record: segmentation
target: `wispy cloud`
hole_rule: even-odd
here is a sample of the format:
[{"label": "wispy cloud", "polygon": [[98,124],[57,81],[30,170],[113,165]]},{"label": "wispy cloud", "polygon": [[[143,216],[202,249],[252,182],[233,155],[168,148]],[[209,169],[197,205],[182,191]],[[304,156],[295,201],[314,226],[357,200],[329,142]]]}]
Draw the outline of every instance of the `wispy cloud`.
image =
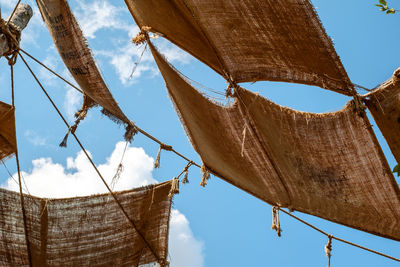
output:
[{"label": "wispy cloud", "polygon": [[24,135],[27,139],[29,142],[35,146],[45,146],[47,141],[46,138],[36,133],[36,132],[32,130],[29,130],[25,131]]}]

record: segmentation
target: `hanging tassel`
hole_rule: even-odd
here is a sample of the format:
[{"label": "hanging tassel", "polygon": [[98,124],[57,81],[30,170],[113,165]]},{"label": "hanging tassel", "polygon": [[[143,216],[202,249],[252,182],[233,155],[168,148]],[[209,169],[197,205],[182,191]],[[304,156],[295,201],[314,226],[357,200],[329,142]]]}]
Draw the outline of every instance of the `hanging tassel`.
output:
[{"label": "hanging tassel", "polygon": [[282,231],[280,226],[279,215],[279,207],[274,206],[272,209],[272,224],[271,229],[276,231],[279,238],[280,236],[281,238],[281,233]]},{"label": "hanging tassel", "polygon": [[242,134],[242,138],[241,153],[242,158],[244,155],[244,151],[245,141],[247,129],[247,125],[245,122],[244,128]]},{"label": "hanging tassel", "polygon": [[175,177],[172,181],[171,188],[168,196],[170,197],[168,198],[172,198],[175,194],[179,194],[179,178]]},{"label": "hanging tassel", "polygon": [[326,255],[328,258],[328,267],[330,267],[331,256],[332,246],[332,240],[333,236],[332,235],[328,235],[328,242],[325,246],[325,251]]},{"label": "hanging tassel", "polygon": [[154,168],[159,168],[160,166],[160,158],[161,154],[162,146],[160,145],[157,155],[156,159],[154,163]]},{"label": "hanging tassel", "polygon": [[70,128],[68,128],[68,130],[62,141],[59,145],[61,147],[67,147],[67,142],[70,131]]},{"label": "hanging tassel", "polygon": [[184,178],[182,180],[183,185],[184,184],[188,184],[189,183],[188,176],[188,168],[186,168],[184,172]]},{"label": "hanging tassel", "polygon": [[67,147],[67,143],[68,137],[70,133],[75,133],[77,126],[79,123],[79,121],[76,121],[74,125],[69,127],[66,134],[63,139],[61,143],[58,145],[61,147]]},{"label": "hanging tassel", "polygon": [[207,184],[208,179],[209,181],[210,175],[210,174],[205,165],[203,164],[201,168],[202,176],[201,183],[200,181],[200,186],[205,187]]},{"label": "hanging tassel", "polygon": [[147,26],[143,26],[140,31],[136,36],[137,37],[132,38],[132,42],[136,45],[139,45],[145,42],[146,40],[147,32],[151,30],[151,27]]},{"label": "hanging tassel", "polygon": [[112,179],[111,184],[110,183],[111,188],[114,188],[115,185],[119,179],[123,171],[123,165],[124,164],[120,163],[117,168],[116,172]]},{"label": "hanging tassel", "polygon": [[136,127],[134,123],[130,121],[127,125],[125,129],[126,130],[125,133],[124,137],[126,141],[131,142],[133,138],[133,136],[137,134],[137,132],[138,132]]}]

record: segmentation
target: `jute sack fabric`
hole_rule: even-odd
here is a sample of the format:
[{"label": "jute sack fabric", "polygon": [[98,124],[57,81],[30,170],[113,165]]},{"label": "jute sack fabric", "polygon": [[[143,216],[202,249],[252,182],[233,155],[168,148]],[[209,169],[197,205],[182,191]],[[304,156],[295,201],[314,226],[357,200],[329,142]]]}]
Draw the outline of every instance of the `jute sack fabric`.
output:
[{"label": "jute sack fabric", "polygon": [[16,141],[15,120],[14,107],[10,105],[0,101],[0,159],[3,160],[7,158],[12,156],[16,150]]},{"label": "jute sack fabric", "polygon": [[400,68],[394,73],[393,77],[384,83],[372,92],[365,95],[366,99],[366,104],[389,146],[397,162],[400,162]]},{"label": "jute sack fabric", "polygon": [[292,82],[315,85],[344,94],[350,95],[351,83],[330,39],[327,35],[309,0],[244,0],[240,1],[231,0],[124,0],[139,27],[149,26],[153,32],[157,32],[202,61],[227,79],[231,79],[235,82],[249,82],[263,80]]},{"label": "jute sack fabric", "polygon": [[[27,222],[33,266],[136,266],[158,261],[123,214],[110,194],[92,196],[61,199],[46,199],[25,195],[24,198],[27,217]],[[168,245],[168,236],[171,201],[168,195],[171,188],[171,181],[122,192],[116,192],[117,197],[130,217],[135,223],[161,261],[166,261]],[[28,266],[27,250],[24,233],[24,227],[19,195],[20,194],[0,188],[0,266]]]},{"label": "jute sack fabric", "polygon": [[121,110],[109,90],[101,76],[87,43],[77,22],[71,11],[69,6],[66,0],[36,0],[37,4],[41,13],[43,19],[48,28],[56,47],[61,57],[69,71],[87,97],[85,99],[83,110],[97,104],[104,108],[104,113],[109,116],[114,120],[125,123],[129,123],[128,119]]},{"label": "jute sack fabric", "polygon": [[198,152],[207,168],[221,178],[259,198],[271,204],[290,208],[374,234],[400,241],[400,192],[366,116],[362,117],[355,111],[351,102],[338,112],[319,114],[295,111],[278,105],[260,96],[242,88],[238,88],[236,101],[232,106],[226,107],[211,102],[183,79],[165,60],[152,45],[150,45],[157,64],[165,80],[169,93],[194,148]]}]

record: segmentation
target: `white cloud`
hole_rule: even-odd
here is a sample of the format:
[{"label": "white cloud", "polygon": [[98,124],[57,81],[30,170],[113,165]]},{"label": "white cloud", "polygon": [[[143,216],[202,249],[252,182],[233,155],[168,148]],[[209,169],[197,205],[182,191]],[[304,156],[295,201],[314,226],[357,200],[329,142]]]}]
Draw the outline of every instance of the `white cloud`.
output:
[{"label": "white cloud", "polygon": [[[54,198],[80,196],[107,192],[107,190],[93,169],[83,152],[79,152],[75,158],[67,158],[66,167],[60,164],[53,162],[51,158],[40,158],[32,161],[33,167],[31,171],[27,172],[22,172],[25,182],[30,194],[42,197]],[[177,210],[172,210],[170,225],[170,243],[171,267],[184,267],[188,266],[199,267],[204,266],[203,253],[203,243],[197,240],[194,236],[190,227],[189,222],[185,216]],[[128,145],[123,162],[123,171],[114,188],[116,190],[125,190],[158,182],[152,177],[154,159],[146,154],[143,148],[129,147]],[[125,142],[119,142],[105,163],[97,165],[108,184],[110,184],[119,164],[125,146]],[[2,186],[10,190],[19,191],[18,184],[10,177]],[[16,173],[12,176],[16,177]]]},{"label": "white cloud", "polygon": [[100,30],[105,29],[110,29],[129,30],[129,24],[125,23],[120,19],[120,15],[124,12],[126,12],[126,8],[119,8],[111,4],[107,1],[94,1],[90,3],[86,3],[81,1],[78,2],[78,7],[74,11],[74,12],[84,34],[88,38],[95,38],[95,33]]},{"label": "white cloud", "polygon": [[187,266],[196,267],[200,267],[204,266],[203,243],[195,239],[192,232],[190,228],[189,222],[185,216],[177,210],[172,210],[171,219],[170,235],[169,244],[170,242],[171,267],[182,267]]}]

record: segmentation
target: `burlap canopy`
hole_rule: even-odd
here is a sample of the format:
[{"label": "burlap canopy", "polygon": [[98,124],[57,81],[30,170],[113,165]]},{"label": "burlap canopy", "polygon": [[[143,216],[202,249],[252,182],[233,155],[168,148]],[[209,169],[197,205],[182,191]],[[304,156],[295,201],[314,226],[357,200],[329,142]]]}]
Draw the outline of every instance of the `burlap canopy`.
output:
[{"label": "burlap canopy", "polygon": [[315,85],[344,94],[350,95],[351,83],[334,48],[330,39],[326,34],[309,0],[238,0],[125,0],[128,7],[137,24],[141,27],[146,26],[151,27],[151,31],[160,33],[166,38],[198,58],[226,78],[230,77],[235,82],[246,82],[264,80],[292,82]]},{"label": "burlap canopy", "polygon": [[[27,222],[33,266],[136,266],[158,261],[123,214],[110,194],[92,196],[61,199],[46,199],[25,195],[24,198],[27,218]],[[171,201],[168,195],[171,188],[171,181],[163,183],[116,193],[117,197],[130,217],[136,224],[138,228],[157,255],[161,262],[166,262],[168,245],[168,236]],[[27,250],[24,233],[24,227],[19,194],[0,188],[0,266],[28,266]]]},{"label": "burlap canopy", "polygon": [[104,108],[106,114],[110,116],[114,119],[125,123],[129,123],[128,119],[121,110],[109,90],[101,76],[87,43],[77,22],[71,11],[69,6],[66,0],[37,0],[37,4],[42,15],[42,17],[48,28],[57,49],[61,57],[69,71],[87,97],[85,99],[84,107],[90,107],[94,104],[98,104]]},{"label": "burlap canopy", "polygon": [[16,109],[10,105],[0,101],[0,159],[4,159],[10,156],[15,152],[17,147],[16,142],[15,119],[14,110]]},{"label": "burlap canopy", "polygon": [[200,155],[206,166],[217,175],[236,186],[273,205],[278,205],[310,214],[364,231],[400,241],[400,192],[366,116],[360,116],[351,102],[338,112],[318,114],[297,111],[277,105],[266,99],[242,88],[236,90],[236,102],[228,108],[211,102],[184,80],[165,60],[152,45],[150,45],[157,64],[165,80],[169,93],[193,146]]},{"label": "burlap canopy", "polygon": [[367,99],[366,104],[389,146],[397,162],[400,162],[400,69],[398,69],[392,78],[384,83],[374,91],[366,95]]}]

